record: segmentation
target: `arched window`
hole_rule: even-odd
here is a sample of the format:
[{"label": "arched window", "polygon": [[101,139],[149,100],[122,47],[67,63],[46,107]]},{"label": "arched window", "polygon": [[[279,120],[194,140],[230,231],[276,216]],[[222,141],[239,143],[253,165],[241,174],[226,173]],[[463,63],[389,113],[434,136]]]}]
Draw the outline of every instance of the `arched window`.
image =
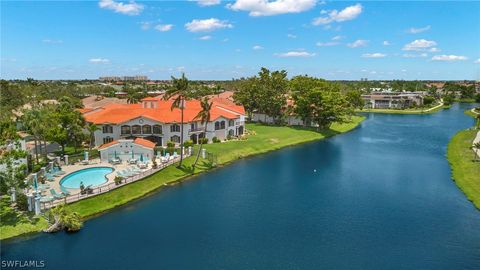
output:
[{"label": "arched window", "polygon": [[229,120],[228,125],[229,127],[234,126],[234,120]]},{"label": "arched window", "polygon": [[174,124],[170,126],[170,132],[180,132],[180,126],[178,124]]},{"label": "arched window", "polygon": [[121,134],[124,135],[131,134],[131,130],[130,126],[126,125],[122,125],[124,126],[121,126]]},{"label": "arched window", "polygon": [[231,129],[228,131],[228,135],[233,136],[234,136],[234,131],[235,130]]},{"label": "arched window", "polygon": [[148,125],[143,125],[142,128],[142,133],[145,134],[151,134],[152,132],[152,126]]},{"label": "arched window", "polygon": [[102,130],[103,128],[103,133],[113,133],[113,127],[110,125],[103,125]]},{"label": "arched window", "polygon": [[219,130],[220,128],[220,122],[215,122],[215,130]]},{"label": "arched window", "polygon": [[220,129],[225,129],[225,121],[221,121],[220,124]]},{"label": "arched window", "polygon": [[171,136],[170,140],[175,143],[180,143],[180,136],[174,135],[175,136]]},{"label": "arched window", "polygon": [[141,134],[141,126],[139,125],[133,125],[132,128],[132,134]]},{"label": "arched window", "polygon": [[160,125],[154,125],[153,128],[153,134],[162,134],[162,126]]}]

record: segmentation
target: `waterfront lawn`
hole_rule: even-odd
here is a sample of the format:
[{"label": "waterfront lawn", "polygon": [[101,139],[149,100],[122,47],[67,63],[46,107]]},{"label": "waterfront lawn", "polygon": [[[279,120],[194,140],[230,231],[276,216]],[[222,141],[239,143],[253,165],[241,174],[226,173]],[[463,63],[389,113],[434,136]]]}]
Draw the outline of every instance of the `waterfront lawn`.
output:
[{"label": "waterfront lawn", "polygon": [[[290,127],[266,126],[258,124],[247,124],[247,130],[251,131],[256,135],[250,135],[247,140],[235,141],[206,145],[206,150],[217,155],[217,160],[219,165],[223,165],[236,159],[278,149],[287,146],[320,139],[349,131],[356,127],[366,117],[360,116],[355,116],[350,123],[332,125],[331,130],[318,132],[314,130],[303,129]],[[212,169],[211,165],[205,160],[201,160],[194,172],[191,167],[196,157],[190,157],[185,159],[182,168],[171,166],[159,172],[144,179],[100,195],[71,204],[68,207],[72,210],[77,212],[83,217],[88,217],[105,211],[146,195],[164,186],[175,183],[182,179]]]},{"label": "waterfront lawn", "polygon": [[450,105],[444,105],[440,106],[436,105],[439,107],[426,108],[422,109],[367,109],[357,110],[357,112],[372,113],[395,114],[431,114],[439,111],[443,109],[447,109],[451,107]]},{"label": "waterfront lawn", "polygon": [[465,194],[470,201],[472,201],[475,206],[480,209],[480,183],[479,179],[480,173],[480,160],[474,161],[474,154],[470,147],[472,146],[472,142],[476,135],[477,130],[465,130],[457,133],[448,144],[447,157],[452,169],[452,177],[457,185]]},{"label": "waterfront lawn", "polygon": [[0,201],[0,239],[4,239],[23,234],[33,232],[37,232],[47,227],[48,223],[43,217],[35,217],[31,214],[27,214],[17,211],[11,207],[10,202],[10,196],[3,196]]}]

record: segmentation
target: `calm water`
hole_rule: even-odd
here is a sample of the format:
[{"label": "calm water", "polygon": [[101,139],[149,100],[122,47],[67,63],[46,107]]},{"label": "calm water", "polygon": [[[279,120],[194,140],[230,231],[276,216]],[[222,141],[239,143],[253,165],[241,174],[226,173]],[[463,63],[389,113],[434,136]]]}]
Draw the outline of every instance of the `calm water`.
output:
[{"label": "calm water", "polygon": [[372,115],[358,128],[352,132],[323,141],[303,145],[240,161],[199,177],[195,180],[168,189],[87,222],[84,229],[76,234],[38,234],[32,237],[2,242],[2,259],[44,259],[48,269],[355,269],[480,269],[480,214],[457,188],[450,178],[450,168],[445,158],[446,146],[451,136],[457,131],[472,126],[473,120],[463,114],[463,110],[472,106],[463,104],[433,115]]}]

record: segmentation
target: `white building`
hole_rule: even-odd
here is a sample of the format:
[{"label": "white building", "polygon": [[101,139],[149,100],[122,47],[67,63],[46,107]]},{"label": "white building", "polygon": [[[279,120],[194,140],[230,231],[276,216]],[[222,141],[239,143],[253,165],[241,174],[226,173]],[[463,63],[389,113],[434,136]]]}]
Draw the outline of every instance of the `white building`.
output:
[{"label": "white building", "polygon": [[108,162],[114,158],[118,158],[121,160],[128,160],[133,158],[138,160],[142,159],[145,161],[151,160],[154,156],[155,143],[149,141],[141,138],[136,138],[135,140],[131,139],[122,139],[113,141],[109,143],[103,145],[99,147],[100,157],[101,161]]},{"label": "white building", "polygon": [[[144,98],[141,103],[135,104],[109,104],[100,108],[82,112],[87,122],[96,124],[99,128],[94,134],[96,147],[116,140],[127,139],[143,138],[155,143],[158,146],[166,146],[168,141],[179,143],[181,134],[181,110],[177,108],[171,110],[173,100],[164,100],[160,97]],[[225,139],[229,136],[236,137],[244,134],[245,114],[243,106],[236,105],[231,100],[220,98],[212,98],[211,118],[205,135],[205,126],[196,117],[201,110],[200,101],[196,100],[186,100],[183,116],[184,123],[183,128],[184,132],[183,136],[184,141],[191,140],[196,144],[199,138],[207,137],[210,141],[215,137],[221,140]]]}]

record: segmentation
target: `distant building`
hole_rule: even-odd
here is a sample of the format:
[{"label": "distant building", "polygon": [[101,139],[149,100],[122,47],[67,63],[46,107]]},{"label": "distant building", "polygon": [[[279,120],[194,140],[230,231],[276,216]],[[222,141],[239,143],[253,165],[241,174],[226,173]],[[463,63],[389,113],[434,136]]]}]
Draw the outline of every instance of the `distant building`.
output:
[{"label": "distant building", "polygon": [[123,79],[125,81],[148,81],[148,77],[146,76],[136,75],[138,76],[124,76]]},{"label": "distant building", "polygon": [[104,77],[99,77],[99,80],[102,81],[121,81],[122,79],[121,77],[115,76],[108,76]]},{"label": "distant building", "polygon": [[424,92],[373,92],[370,94],[362,95],[362,99],[364,100],[365,104],[365,108],[380,109],[403,109],[416,106],[422,106],[423,104]]},{"label": "distant building", "polygon": [[111,76],[99,77],[99,80],[102,81],[111,81],[115,82],[120,81],[148,81],[148,76],[138,75],[136,76],[125,76],[121,77],[117,76]]}]

